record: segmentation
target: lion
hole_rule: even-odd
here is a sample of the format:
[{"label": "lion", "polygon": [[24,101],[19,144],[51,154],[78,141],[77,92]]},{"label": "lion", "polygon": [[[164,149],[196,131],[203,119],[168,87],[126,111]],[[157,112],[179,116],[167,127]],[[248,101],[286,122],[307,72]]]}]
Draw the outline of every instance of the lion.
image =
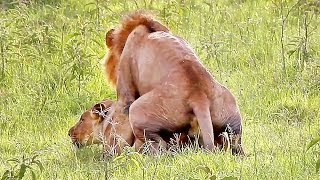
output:
[{"label": "lion", "polygon": [[[181,131],[189,127],[193,119],[196,119],[200,129],[203,147],[210,150],[223,146],[225,138],[221,135],[227,132],[233,154],[244,154],[241,142],[242,125],[241,124],[242,119],[235,98],[228,89],[215,80],[214,78],[202,64],[194,51],[188,43],[181,38],[170,33],[168,29],[158,21],[151,16],[141,11],[136,11],[127,15],[123,18],[119,27],[109,30],[106,35],[106,44],[109,50],[105,57],[104,65],[106,74],[109,80],[116,86],[119,111],[129,116],[129,120],[136,140],[136,149],[147,140],[153,141],[152,146],[155,150],[161,147],[167,148],[165,139],[168,134]],[[110,115],[112,118],[116,118],[111,110]]]},{"label": "lion", "polygon": [[[117,114],[115,119],[111,119],[108,117],[108,113],[110,110],[111,106],[115,107],[117,102],[109,99],[105,99],[96,103],[84,112],[83,112],[78,121],[68,132],[73,144],[78,148],[94,144],[104,144],[104,155],[116,154],[120,154],[125,146],[132,147],[135,141],[133,132],[129,123],[128,116],[121,114]],[[178,145],[178,147],[181,147],[191,143],[194,143],[197,137],[196,137],[198,133],[193,132],[188,129],[188,133],[180,134],[178,133],[170,135],[166,142],[172,145]],[[195,123],[190,125],[196,130],[197,126]]]},{"label": "lion", "polygon": [[134,142],[134,135],[126,115],[121,116],[121,114],[117,116],[118,118],[112,120],[108,118],[107,114],[110,109],[111,105],[116,105],[116,101],[114,101],[107,99],[105,99],[95,104],[84,112],[82,114],[79,120],[68,132],[73,144],[78,148],[89,145],[94,144],[103,144],[104,148],[104,152],[112,154],[120,152],[126,146],[132,146]]}]

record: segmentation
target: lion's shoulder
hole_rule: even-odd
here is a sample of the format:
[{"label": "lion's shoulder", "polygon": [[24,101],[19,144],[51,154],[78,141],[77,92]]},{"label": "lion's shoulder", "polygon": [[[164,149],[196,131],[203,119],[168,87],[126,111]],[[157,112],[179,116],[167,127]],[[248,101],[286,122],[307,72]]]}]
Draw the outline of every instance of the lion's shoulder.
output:
[{"label": "lion's shoulder", "polygon": [[111,33],[108,32],[106,36],[106,43],[109,50],[108,55],[105,56],[103,64],[104,70],[108,81],[115,85],[117,81],[117,70],[120,59],[120,56],[127,42],[128,36],[138,27],[144,27],[147,32],[150,33],[154,32],[159,31],[169,32],[168,28],[161,23],[157,20],[148,12],[139,10],[140,11],[135,11],[127,14],[123,16],[118,27],[111,31]]}]

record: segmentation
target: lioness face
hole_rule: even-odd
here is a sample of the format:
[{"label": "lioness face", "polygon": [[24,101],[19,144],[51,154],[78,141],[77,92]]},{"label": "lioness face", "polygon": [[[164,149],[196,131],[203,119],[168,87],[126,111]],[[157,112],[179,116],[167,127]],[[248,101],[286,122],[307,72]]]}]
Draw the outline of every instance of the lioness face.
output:
[{"label": "lioness face", "polygon": [[101,142],[103,138],[102,136],[103,122],[103,121],[107,114],[111,105],[112,105],[113,101],[107,100],[103,100],[90,108],[83,113],[77,123],[69,130],[68,134],[71,138],[72,142],[76,147],[80,147],[85,145],[96,144]]}]

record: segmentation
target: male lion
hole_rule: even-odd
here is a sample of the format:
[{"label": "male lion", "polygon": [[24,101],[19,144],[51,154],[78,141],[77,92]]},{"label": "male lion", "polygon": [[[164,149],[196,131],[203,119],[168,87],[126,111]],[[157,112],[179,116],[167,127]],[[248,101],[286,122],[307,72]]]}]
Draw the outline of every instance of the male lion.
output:
[{"label": "male lion", "polygon": [[[155,149],[167,146],[165,139],[167,135],[176,132],[184,131],[189,127],[193,119],[197,119],[201,132],[204,147],[210,150],[214,149],[215,145],[223,145],[223,140],[222,133],[227,131],[231,144],[232,152],[238,154],[243,154],[243,150],[241,146],[241,116],[234,97],[229,90],[217,82],[201,63],[193,50],[186,41],[170,33],[167,28],[150,16],[140,11],[137,11],[124,17],[121,22],[121,26],[108,32],[106,36],[106,45],[110,49],[104,63],[107,76],[116,86],[117,91],[118,105],[124,109],[119,108],[125,113],[129,106],[129,120],[136,139],[141,142],[135,144],[137,149],[146,140],[151,140]],[[112,111],[111,116],[115,118]]]}]

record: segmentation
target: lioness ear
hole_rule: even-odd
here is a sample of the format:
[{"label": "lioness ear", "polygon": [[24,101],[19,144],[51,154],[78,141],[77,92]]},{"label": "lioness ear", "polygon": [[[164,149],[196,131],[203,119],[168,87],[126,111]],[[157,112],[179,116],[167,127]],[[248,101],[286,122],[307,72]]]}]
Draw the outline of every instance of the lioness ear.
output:
[{"label": "lioness ear", "polygon": [[113,33],[115,30],[116,29],[113,29],[109,30],[106,34],[106,44],[108,48],[112,47],[112,43],[113,45],[112,41],[114,37],[113,38]]},{"label": "lioness ear", "polygon": [[96,104],[95,104],[91,110],[91,111],[90,113],[92,118],[95,119],[100,119],[104,113],[104,111],[106,108],[104,104],[102,103],[98,103]]}]

